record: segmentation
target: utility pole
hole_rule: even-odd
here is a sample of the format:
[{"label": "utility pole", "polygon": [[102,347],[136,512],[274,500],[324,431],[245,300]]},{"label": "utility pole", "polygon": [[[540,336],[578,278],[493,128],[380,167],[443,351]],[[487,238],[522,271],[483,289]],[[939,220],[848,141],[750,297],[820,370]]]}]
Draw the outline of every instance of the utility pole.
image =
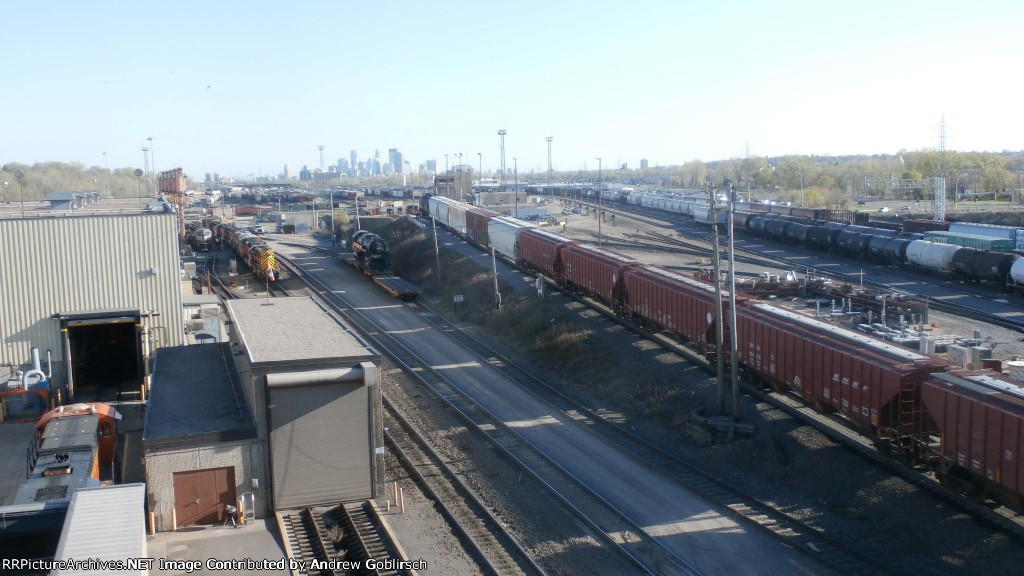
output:
[{"label": "utility pole", "polygon": [[518,187],[517,164],[517,158],[513,157],[514,165],[514,183],[515,205],[515,217],[518,218]]},{"label": "utility pole", "polygon": [[[435,257],[438,274],[438,287],[439,291],[441,290],[442,276],[441,267],[439,259],[439,249],[436,228],[436,220],[433,214],[431,214],[432,230],[434,239],[435,253]],[[357,213],[358,215],[358,208]]]},{"label": "utility pole", "polygon": [[717,414],[725,414],[724,403],[725,399],[724,370],[724,326],[721,282],[720,249],[716,201],[714,189],[712,188],[709,195],[710,199],[710,218],[712,223],[713,265],[715,297],[715,311],[716,335],[715,344],[717,375]]},{"label": "utility pole", "polygon": [[493,246],[491,248],[492,264],[494,283],[495,292],[496,296],[496,303],[497,309],[500,314],[501,311],[501,297],[499,289],[497,273],[496,266],[496,261],[495,250]]},{"label": "utility pole", "polygon": [[734,229],[734,204],[732,191],[730,187],[728,199],[728,215],[727,219],[728,235],[729,267],[728,265],[729,285],[730,311],[729,317],[730,335],[729,349],[730,353],[730,366],[732,390],[733,421],[739,421],[739,394],[738,361],[737,349],[738,345],[736,325],[737,315],[735,292]]}]

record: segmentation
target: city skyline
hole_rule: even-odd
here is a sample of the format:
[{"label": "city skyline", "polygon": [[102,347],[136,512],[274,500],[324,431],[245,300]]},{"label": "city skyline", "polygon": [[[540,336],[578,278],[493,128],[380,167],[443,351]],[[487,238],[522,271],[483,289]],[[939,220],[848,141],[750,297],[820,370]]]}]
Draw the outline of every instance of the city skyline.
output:
[{"label": "city skyline", "polygon": [[322,145],[326,167],[356,150],[359,160],[397,148],[413,170],[433,159],[442,172],[445,154],[462,157],[462,164],[494,174],[500,166],[499,130],[505,130],[506,158],[517,157],[520,173],[546,173],[550,136],[554,171],[588,170],[599,156],[607,166],[662,166],[752,156],[884,154],[940,147],[939,124],[945,118],[948,149],[964,151],[1019,150],[1024,126],[1011,85],[1019,50],[1014,23],[1024,16],[1024,5],[1010,2],[860,2],[854,7],[805,2],[674,3],[641,1],[626,8],[610,2],[552,4],[527,0],[514,11],[486,4],[390,2],[387,8],[312,1],[279,18],[280,5],[268,2],[182,3],[171,10],[149,5],[128,12],[115,3],[69,4],[45,13],[34,3],[16,0],[4,7],[12,25],[0,39],[13,79],[3,92],[6,110],[0,162],[78,162],[88,166],[143,167],[143,146],[159,171],[181,166],[190,174],[216,172],[228,176],[278,174],[283,166],[319,168]]}]

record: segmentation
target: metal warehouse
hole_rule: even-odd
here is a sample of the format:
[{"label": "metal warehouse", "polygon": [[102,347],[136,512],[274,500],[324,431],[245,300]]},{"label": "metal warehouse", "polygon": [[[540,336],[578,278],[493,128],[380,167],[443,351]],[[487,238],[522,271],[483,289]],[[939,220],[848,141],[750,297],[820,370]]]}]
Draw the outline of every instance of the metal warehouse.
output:
[{"label": "metal warehouse", "polygon": [[274,510],[374,498],[380,493],[383,474],[383,436],[378,368],[380,355],[310,298],[233,299],[227,303],[238,367],[248,397],[252,400],[260,444],[267,447],[267,461],[262,477],[269,479],[268,486],[258,491],[256,510],[260,514]]},{"label": "metal warehouse", "polygon": [[[73,494],[54,559],[58,561],[78,560],[119,561],[127,562],[133,559],[143,559],[148,557],[146,540],[144,499],[145,487],[141,483],[76,490]],[[101,574],[149,574],[144,562],[135,569],[98,571],[93,567],[54,569],[52,575]]]},{"label": "metal warehouse", "polygon": [[182,345],[183,337],[181,296],[178,285],[178,252],[176,223],[174,215],[115,215],[75,217],[0,219],[0,262],[4,272],[0,277],[0,364],[26,367],[33,347],[49,352],[52,359],[51,394],[64,400],[115,397],[127,393],[138,394],[145,377],[145,358],[157,347]]},{"label": "metal warehouse", "polygon": [[156,351],[148,409],[143,436],[143,453],[149,509],[154,513],[155,530],[172,530],[182,525],[221,523],[227,518],[224,510],[241,502],[241,510],[248,515],[254,512],[254,496],[258,489],[262,461],[252,412],[244,394],[229,343],[214,343],[164,348]]}]

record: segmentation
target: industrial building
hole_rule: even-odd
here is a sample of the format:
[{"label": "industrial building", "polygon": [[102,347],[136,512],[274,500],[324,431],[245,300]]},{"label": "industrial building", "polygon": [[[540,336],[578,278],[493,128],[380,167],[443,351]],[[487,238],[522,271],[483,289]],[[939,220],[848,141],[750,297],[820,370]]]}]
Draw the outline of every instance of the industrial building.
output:
[{"label": "industrial building", "polygon": [[256,517],[261,517],[275,510],[374,498],[382,491],[384,450],[379,375],[380,355],[312,299],[303,297],[228,300],[232,346],[245,393],[253,406],[259,445],[267,449],[262,469],[246,480],[254,493]]},{"label": "industrial building", "polygon": [[231,345],[227,342],[163,348],[156,352],[142,444],[149,509],[154,513],[155,530],[172,530],[180,526],[224,522],[226,508],[242,500],[244,513],[252,513],[253,494],[250,485],[253,478],[258,478],[263,458],[256,440],[255,422],[235,365]]},{"label": "industrial building", "polygon": [[56,568],[51,574],[55,576],[68,576],[82,574],[133,574],[144,575],[149,573],[146,533],[144,499],[145,487],[141,483],[82,489],[74,491],[54,558],[58,563],[73,560],[100,561],[118,561],[126,563],[126,570],[110,571],[97,570],[94,566]]},{"label": "industrial building", "polygon": [[59,403],[82,399],[131,399],[142,394],[147,371],[146,360],[157,347],[183,345],[182,299],[178,283],[178,251],[176,218],[172,215],[113,215],[73,217],[0,219],[0,260],[5,268],[0,278],[0,317],[1,321],[0,366],[9,367],[8,379],[30,371],[30,349],[37,347],[46,358],[50,398]]}]

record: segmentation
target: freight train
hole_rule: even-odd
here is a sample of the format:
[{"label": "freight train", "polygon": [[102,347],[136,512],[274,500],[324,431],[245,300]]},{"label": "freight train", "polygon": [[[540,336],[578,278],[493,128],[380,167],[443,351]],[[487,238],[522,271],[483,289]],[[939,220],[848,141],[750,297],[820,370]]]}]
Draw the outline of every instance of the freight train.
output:
[{"label": "freight train", "polygon": [[28,449],[28,475],[9,505],[0,507],[0,558],[52,558],[57,546],[69,503],[75,489],[95,487],[114,480],[113,466],[116,440],[115,422],[122,417],[111,405],[94,402],[61,406],[46,413],[35,423],[35,431]]},{"label": "freight train", "polygon": [[[821,411],[839,413],[858,429],[873,438],[880,451],[906,463],[929,465],[944,482],[975,498],[990,496],[1020,511],[1024,487],[1024,389],[992,373],[959,371],[942,358],[922,354],[740,294],[736,294],[736,326],[722,326],[727,336],[735,329],[738,348],[736,352],[742,378],[751,384],[794,393]],[[716,324],[728,315],[715,306],[715,285],[646,264],[628,256],[542,230],[531,223],[496,214],[443,197],[431,196],[421,201],[421,213],[457,235],[497,253],[527,270],[546,275],[565,290],[598,299],[620,316],[650,330],[668,334],[690,345],[711,360],[716,356]],[[724,307],[731,297],[723,291]],[[993,428],[997,416],[1004,425]]]},{"label": "freight train", "polygon": [[[881,228],[833,223],[820,223],[774,215],[741,212],[734,215],[734,228],[738,231],[745,231],[768,239],[869,260],[885,264],[897,264],[947,275],[971,282],[987,281],[996,283],[1001,287],[1010,284],[1024,284],[1024,259],[1018,254],[974,248],[946,242],[931,241],[922,234],[903,234]],[[952,239],[962,241],[967,237],[960,236]]]},{"label": "freight train", "polygon": [[211,240],[212,244],[221,248],[235,251],[241,259],[257,278],[270,282],[274,282],[280,278],[280,268],[274,250],[258,235],[213,219],[205,219],[201,224],[212,232]]}]

